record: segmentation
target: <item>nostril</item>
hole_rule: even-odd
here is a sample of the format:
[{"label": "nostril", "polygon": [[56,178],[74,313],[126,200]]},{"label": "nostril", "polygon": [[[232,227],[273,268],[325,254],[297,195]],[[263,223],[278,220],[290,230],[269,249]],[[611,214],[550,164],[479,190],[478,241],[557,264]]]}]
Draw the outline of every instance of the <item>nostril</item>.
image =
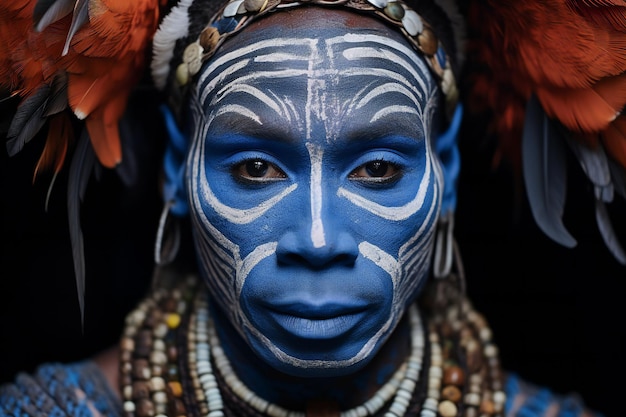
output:
[{"label": "nostril", "polygon": [[342,234],[328,244],[321,247],[316,247],[310,239],[303,238],[293,233],[288,233],[279,240],[276,250],[277,258],[279,264],[292,266],[299,265],[314,269],[327,268],[335,265],[348,266],[354,265],[358,255],[358,247],[352,237]]},{"label": "nostril", "polygon": [[284,265],[301,265],[306,264],[308,263],[304,257],[296,253],[287,253],[280,256],[278,256],[278,263]]},{"label": "nostril", "polygon": [[342,265],[347,266],[354,264],[355,260],[355,257],[345,253],[343,253],[336,256],[335,257],[333,261],[334,263]]},{"label": "nostril", "polygon": [[338,254],[334,256],[321,257],[317,256],[312,257],[310,256],[304,256],[297,253],[289,253],[278,257],[278,263],[287,266],[292,266],[296,265],[307,266],[308,268],[317,269],[324,268],[335,265],[348,266],[353,265],[355,261],[354,257],[347,254]]}]

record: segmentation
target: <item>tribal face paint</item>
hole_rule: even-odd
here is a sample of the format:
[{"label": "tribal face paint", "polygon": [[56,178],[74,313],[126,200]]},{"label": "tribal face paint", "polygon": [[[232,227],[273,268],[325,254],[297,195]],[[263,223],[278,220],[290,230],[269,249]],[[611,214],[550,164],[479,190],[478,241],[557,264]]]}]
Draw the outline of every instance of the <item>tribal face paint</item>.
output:
[{"label": "tribal face paint", "polygon": [[431,126],[439,92],[423,60],[401,39],[380,30],[329,29],[322,32],[304,29],[288,37],[274,26],[225,47],[202,70],[192,101],[193,127],[191,148],[187,163],[187,186],[202,277],[231,323],[257,354],[276,369],[297,376],[331,376],[351,372],[367,363],[389,336],[428,274],[434,226],[440,209],[442,178],[439,163],[431,148]]}]

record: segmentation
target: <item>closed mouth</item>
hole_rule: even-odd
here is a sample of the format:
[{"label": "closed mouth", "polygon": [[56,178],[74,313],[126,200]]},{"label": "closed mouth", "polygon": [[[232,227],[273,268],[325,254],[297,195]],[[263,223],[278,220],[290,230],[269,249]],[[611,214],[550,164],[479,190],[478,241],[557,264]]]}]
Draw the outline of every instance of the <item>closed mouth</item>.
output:
[{"label": "closed mouth", "polygon": [[312,306],[308,304],[295,303],[283,308],[278,308],[274,307],[269,309],[270,314],[276,325],[288,333],[300,338],[311,339],[331,339],[339,337],[349,332],[359,324],[365,314],[365,308],[361,306],[330,305],[320,306]]}]

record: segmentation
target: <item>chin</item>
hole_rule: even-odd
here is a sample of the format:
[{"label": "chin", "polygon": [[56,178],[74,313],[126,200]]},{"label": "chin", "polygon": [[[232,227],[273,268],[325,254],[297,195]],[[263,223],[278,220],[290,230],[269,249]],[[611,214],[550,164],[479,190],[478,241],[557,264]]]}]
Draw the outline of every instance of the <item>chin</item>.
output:
[{"label": "chin", "polygon": [[375,357],[381,345],[385,342],[386,338],[380,338],[375,343],[372,337],[350,338],[335,340],[291,340],[279,346],[270,342],[267,338],[259,338],[248,332],[247,337],[248,342],[253,351],[268,365],[280,372],[292,376],[306,378],[318,378],[339,377],[349,375],[362,369]]}]

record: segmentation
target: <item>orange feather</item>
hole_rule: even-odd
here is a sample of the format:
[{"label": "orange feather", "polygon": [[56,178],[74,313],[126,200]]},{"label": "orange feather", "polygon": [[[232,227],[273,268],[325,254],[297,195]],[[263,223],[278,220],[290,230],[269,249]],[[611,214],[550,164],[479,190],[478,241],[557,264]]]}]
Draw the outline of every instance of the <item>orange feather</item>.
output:
[{"label": "orange feather", "polygon": [[[59,72],[67,74],[67,90],[69,107],[79,119],[84,119],[99,161],[106,167],[113,167],[121,161],[121,149],[117,124],[124,110],[126,100],[142,75],[149,48],[149,43],[158,23],[160,0],[88,0],[88,20],[72,37],[66,55],[62,54],[72,20],[72,15],[61,16],[37,33],[33,24],[33,13],[37,0],[4,1],[0,5],[0,42],[8,46],[0,56],[0,85],[25,99],[32,95],[43,84],[50,84]],[[57,158],[42,157],[36,171],[44,169]],[[50,147],[62,145],[57,136],[48,136]],[[54,151],[46,145],[48,155],[65,155],[64,151]],[[55,162],[55,170],[61,166]]]},{"label": "orange feather", "polygon": [[529,2],[506,2],[492,0],[470,2],[469,22],[473,35],[469,43],[469,57],[476,69],[470,76],[469,111],[481,113],[486,111],[493,115],[491,129],[499,139],[501,150],[515,166],[519,166],[519,146],[523,123],[525,105],[531,94],[535,94],[548,115],[560,121],[567,128],[580,134],[576,137],[597,137],[592,142],[598,142],[600,133],[614,121],[626,104],[626,6],[623,1],[603,0],[552,0]]},{"label": "orange feather", "polygon": [[74,134],[71,122],[67,113],[60,113],[50,118],[47,140],[34,172],[33,181],[41,170],[45,170],[47,167],[54,166],[54,171],[58,172],[61,170],[69,145],[73,143],[74,138]]}]

